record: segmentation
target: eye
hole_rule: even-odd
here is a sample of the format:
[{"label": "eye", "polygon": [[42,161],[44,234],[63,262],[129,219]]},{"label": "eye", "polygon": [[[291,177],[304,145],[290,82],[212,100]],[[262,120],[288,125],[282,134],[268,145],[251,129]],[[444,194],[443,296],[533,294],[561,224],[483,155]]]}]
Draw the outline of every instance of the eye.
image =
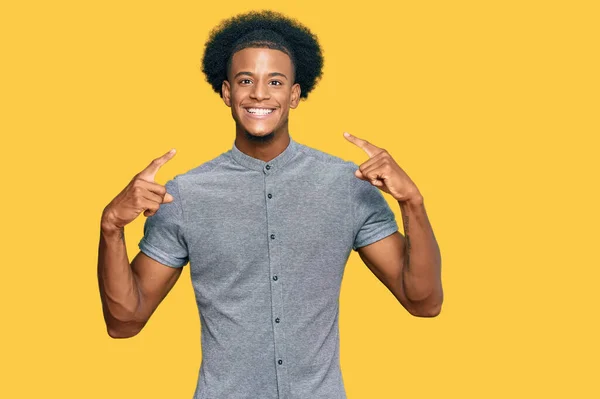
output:
[{"label": "eye", "polygon": [[270,82],[276,85],[280,85],[284,84],[280,81],[272,81]]},{"label": "eye", "polygon": [[241,85],[242,84],[245,84],[245,82],[251,82],[251,80],[249,79],[244,79],[240,80]]}]

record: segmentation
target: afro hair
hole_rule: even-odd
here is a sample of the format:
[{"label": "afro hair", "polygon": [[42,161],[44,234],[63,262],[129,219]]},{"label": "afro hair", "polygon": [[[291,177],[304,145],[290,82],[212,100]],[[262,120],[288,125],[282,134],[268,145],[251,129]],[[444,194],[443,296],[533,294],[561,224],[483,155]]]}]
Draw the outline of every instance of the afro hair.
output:
[{"label": "afro hair", "polygon": [[323,62],[322,50],[316,36],[306,27],[295,20],[273,11],[265,10],[261,11],[253,11],[235,16],[222,22],[212,30],[206,43],[202,63],[202,71],[215,92],[222,96],[222,82],[227,79],[227,75],[234,53],[247,47],[277,49],[287,54],[291,59],[295,72],[295,83],[299,84],[301,88],[300,98],[306,98],[316,85],[322,76]]}]

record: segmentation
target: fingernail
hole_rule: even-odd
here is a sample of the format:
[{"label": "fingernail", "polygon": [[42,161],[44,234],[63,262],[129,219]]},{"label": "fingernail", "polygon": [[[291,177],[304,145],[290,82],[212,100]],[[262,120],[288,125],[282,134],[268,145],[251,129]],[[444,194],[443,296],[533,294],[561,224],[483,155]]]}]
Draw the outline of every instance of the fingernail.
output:
[{"label": "fingernail", "polygon": [[351,136],[350,135],[348,132],[344,132],[344,136],[347,137]]}]

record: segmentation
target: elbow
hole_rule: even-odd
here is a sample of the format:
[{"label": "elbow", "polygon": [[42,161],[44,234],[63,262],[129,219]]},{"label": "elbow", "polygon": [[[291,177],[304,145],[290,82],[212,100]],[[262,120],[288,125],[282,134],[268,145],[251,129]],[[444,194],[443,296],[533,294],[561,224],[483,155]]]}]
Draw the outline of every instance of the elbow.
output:
[{"label": "elbow", "polygon": [[145,322],[138,322],[131,321],[127,322],[112,323],[107,324],[107,332],[110,337],[116,339],[130,338],[136,336],[142,330],[145,325]]},{"label": "elbow", "polygon": [[114,339],[119,339],[130,338],[137,335],[141,330],[142,329],[135,329],[137,330],[130,329],[126,330],[122,329],[117,329],[109,327],[108,326],[107,331],[107,332],[110,337]]},{"label": "elbow", "polygon": [[412,285],[410,292],[405,288],[405,299],[406,305],[404,306],[411,315],[418,317],[424,317],[429,318],[438,316],[441,312],[444,296],[441,281],[439,281],[432,286],[426,285]]},{"label": "elbow", "polygon": [[410,314],[416,317],[426,318],[430,318],[437,317],[441,312],[441,307],[442,309],[441,303],[438,305],[426,306],[415,308],[411,308],[409,311]]},{"label": "elbow", "polygon": [[138,333],[132,334],[125,334],[121,331],[111,329],[107,329],[108,335],[110,337],[115,339],[122,338],[130,338],[136,335]]},{"label": "elbow", "polygon": [[111,307],[106,299],[102,295],[102,309],[107,333],[111,338],[116,339],[130,338],[138,334],[144,327],[148,320],[148,318],[142,318],[133,311],[129,310],[125,307],[115,302],[111,302],[112,306]]},{"label": "elbow", "polygon": [[426,300],[418,302],[409,302],[404,306],[409,313],[413,316],[417,317],[428,318],[437,317],[441,312],[443,301],[443,294],[440,293],[437,297],[430,297]]}]

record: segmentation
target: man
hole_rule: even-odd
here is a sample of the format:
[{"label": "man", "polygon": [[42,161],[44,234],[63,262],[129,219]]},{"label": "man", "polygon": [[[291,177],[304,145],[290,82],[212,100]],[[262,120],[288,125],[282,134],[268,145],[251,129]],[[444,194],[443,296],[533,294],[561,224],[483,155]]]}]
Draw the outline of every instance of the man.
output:
[{"label": "man", "polygon": [[[109,335],[117,339],[137,335],[180,276],[183,266],[190,262],[191,276],[201,320],[203,355],[195,395],[195,399],[278,398],[346,398],[339,362],[338,301],[344,266],[353,249],[407,310],[415,316],[437,316],[443,299],[440,271],[440,253],[418,189],[387,151],[347,133],[346,139],[364,150],[368,159],[360,166],[293,141],[288,130],[289,109],[297,107],[301,98],[306,98],[320,77],[323,62],[317,39],[306,27],[280,14],[268,11],[247,13],[225,21],[210,34],[202,65],[208,81],[230,109],[236,124],[236,136],[231,150],[167,182],[164,187],[153,181],[160,167],[174,156],[173,150],[153,161],[106,207],[102,215],[98,273],[104,315]],[[124,242],[124,227],[142,213],[147,217],[139,252],[130,265]],[[400,234],[393,214],[380,191],[396,199],[402,212],[405,236]]]}]

